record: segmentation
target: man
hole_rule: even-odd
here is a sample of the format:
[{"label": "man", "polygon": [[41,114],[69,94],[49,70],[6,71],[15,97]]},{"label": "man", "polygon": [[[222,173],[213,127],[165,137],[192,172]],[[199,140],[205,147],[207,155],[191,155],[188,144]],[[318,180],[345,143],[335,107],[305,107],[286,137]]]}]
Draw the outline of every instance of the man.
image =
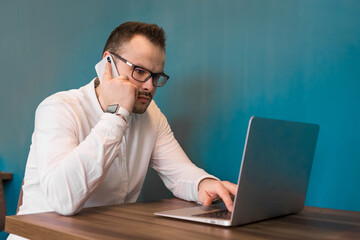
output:
[{"label": "man", "polygon": [[18,214],[54,211],[64,215],[73,215],[85,207],[135,202],[141,190],[149,164],[157,171],[167,187],[179,198],[198,202],[209,206],[213,200],[219,197],[223,199],[229,211],[233,210],[231,196],[235,194],[237,185],[227,182],[222,182],[191,163],[175,139],[166,119],[153,100],[157,87],[163,86],[169,78],[164,72],[165,56],[165,35],[163,30],[156,25],[136,22],[127,22],[116,28],[110,35],[103,52],[103,58],[111,55],[114,60],[119,76],[114,78],[111,73],[111,64],[107,63],[102,83],[96,78],[80,89],[57,93],[44,100],[37,109],[33,136],[24,179],[23,192],[23,202]]}]

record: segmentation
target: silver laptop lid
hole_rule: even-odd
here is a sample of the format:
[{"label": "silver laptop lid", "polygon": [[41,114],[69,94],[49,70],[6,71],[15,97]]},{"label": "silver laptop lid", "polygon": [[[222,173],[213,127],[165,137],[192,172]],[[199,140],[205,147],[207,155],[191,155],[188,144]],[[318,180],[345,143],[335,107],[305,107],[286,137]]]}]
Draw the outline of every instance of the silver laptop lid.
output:
[{"label": "silver laptop lid", "polygon": [[298,212],[303,208],[305,199],[313,161],[319,129],[319,125],[255,117],[252,117],[249,122],[238,183],[238,191],[235,197],[234,204],[234,209],[230,220],[208,217],[200,217],[199,214],[211,212],[215,209],[219,210],[225,207],[216,205],[209,208],[199,206],[183,209],[171,210],[155,213],[156,215],[219,225],[226,226],[234,226],[253,222],[283,215]]},{"label": "silver laptop lid", "polygon": [[232,226],[261,220],[300,211],[304,206],[305,199],[313,161],[319,129],[319,125],[280,120],[252,117],[250,120],[244,150],[238,183],[238,191],[235,198],[234,208],[231,221]]}]

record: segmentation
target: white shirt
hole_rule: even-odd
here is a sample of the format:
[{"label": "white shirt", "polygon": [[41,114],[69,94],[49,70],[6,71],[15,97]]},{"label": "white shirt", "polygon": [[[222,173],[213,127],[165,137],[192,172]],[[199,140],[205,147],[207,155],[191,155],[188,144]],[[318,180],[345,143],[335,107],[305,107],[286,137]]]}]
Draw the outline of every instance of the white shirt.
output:
[{"label": "white shirt", "polygon": [[36,110],[35,127],[25,172],[23,191],[23,204],[20,208],[19,214],[25,214],[52,211],[65,215],[73,215],[84,207],[88,207],[135,202],[142,188],[149,164],[157,171],[167,187],[172,191],[175,196],[187,200],[198,201],[198,185],[201,180],[208,177],[215,178],[195,166],[188,158],[174,137],[166,119],[153,100],[144,114],[132,114],[128,124],[119,116],[103,112],[97,99],[93,80],[82,88],[54,94],[43,101]]}]

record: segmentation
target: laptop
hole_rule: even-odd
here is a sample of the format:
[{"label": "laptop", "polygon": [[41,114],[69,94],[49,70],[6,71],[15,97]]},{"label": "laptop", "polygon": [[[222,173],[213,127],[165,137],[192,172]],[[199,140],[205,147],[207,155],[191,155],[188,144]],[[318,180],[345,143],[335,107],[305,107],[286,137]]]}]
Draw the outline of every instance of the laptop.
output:
[{"label": "laptop", "polygon": [[224,226],[235,226],[263,220],[289,214],[300,212],[304,206],[319,130],[319,125],[299,122],[279,120],[256,117],[251,117],[248,127],[238,181],[238,189],[234,199],[233,212],[228,212],[224,204],[214,204],[209,207],[201,206],[158,212],[153,214],[160,216],[200,222]]}]

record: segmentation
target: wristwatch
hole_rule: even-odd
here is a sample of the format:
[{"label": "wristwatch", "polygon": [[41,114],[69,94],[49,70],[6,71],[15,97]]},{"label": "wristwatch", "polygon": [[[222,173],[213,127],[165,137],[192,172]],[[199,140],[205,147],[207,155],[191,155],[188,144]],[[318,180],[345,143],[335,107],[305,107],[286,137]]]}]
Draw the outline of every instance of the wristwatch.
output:
[{"label": "wristwatch", "polygon": [[130,113],[124,108],[122,107],[118,104],[111,104],[113,105],[108,105],[105,111],[105,112],[113,114],[117,114],[123,116],[126,122],[129,122],[130,117]]}]

